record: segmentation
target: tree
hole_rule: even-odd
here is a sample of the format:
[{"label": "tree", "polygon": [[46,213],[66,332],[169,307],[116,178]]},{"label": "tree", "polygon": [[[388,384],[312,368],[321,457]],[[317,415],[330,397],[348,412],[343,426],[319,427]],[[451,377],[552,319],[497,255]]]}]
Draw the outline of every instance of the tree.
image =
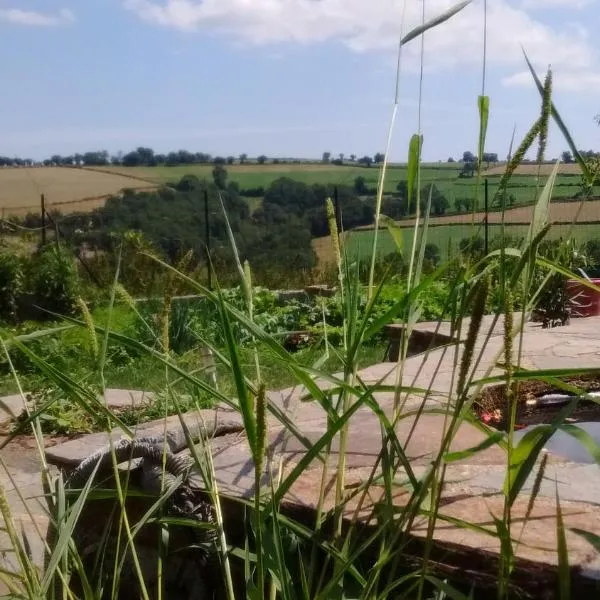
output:
[{"label": "tree", "polygon": [[230,165],[234,164],[235,158],[232,156],[228,156],[227,159],[227,164]]},{"label": "tree", "polygon": [[459,246],[460,252],[465,256],[476,260],[483,256],[485,244],[483,239],[479,236],[468,238],[464,238],[460,241]]},{"label": "tree", "polygon": [[384,161],[385,157],[386,156],[382,153],[379,152],[375,154],[373,158],[373,162],[376,164],[382,163]]},{"label": "tree", "polygon": [[366,195],[370,192],[366,184],[366,179],[361,176],[357,176],[354,181],[354,191],[359,195]]},{"label": "tree", "polygon": [[462,161],[464,163],[473,163],[477,162],[477,158],[473,153],[469,151],[465,151],[463,154]]},{"label": "tree", "polygon": [[473,177],[477,167],[475,162],[465,162],[463,165],[462,169],[459,174],[459,177]]},{"label": "tree", "polygon": [[356,158],[356,154],[351,154],[350,156],[350,160],[351,162],[355,162],[357,157]]},{"label": "tree", "polygon": [[567,150],[563,152],[561,156],[562,162],[566,164],[570,164],[574,162],[573,156],[571,152]]},{"label": "tree", "polygon": [[448,163],[454,163],[455,161],[456,160],[452,157],[449,157],[447,160]]},{"label": "tree", "polygon": [[483,153],[482,157],[483,161],[487,163],[487,168],[489,168],[490,164],[490,163],[494,163],[498,162],[498,154],[496,153]]},{"label": "tree", "polygon": [[218,156],[213,159],[213,164],[218,165],[222,165],[226,164],[226,159],[223,157]]},{"label": "tree", "polygon": [[421,207],[423,211],[425,210],[429,201],[429,197],[431,194],[431,213],[436,216],[441,216],[445,214],[449,206],[449,202],[437,187],[433,183],[425,186],[421,192]]},{"label": "tree", "polygon": [[212,171],[213,180],[216,187],[220,190],[225,190],[227,187],[227,180],[228,174],[226,168],[220,164],[216,164]]},{"label": "tree", "polygon": [[259,155],[257,159],[258,164],[262,165],[266,163],[267,161],[267,157],[264,155]]},{"label": "tree", "polygon": [[365,165],[363,166],[370,167],[373,163],[373,159],[369,156],[364,155],[362,158],[358,159],[358,164]]},{"label": "tree", "polygon": [[343,154],[345,153],[339,153],[338,157],[341,162],[343,163],[345,155]]},{"label": "tree", "polygon": [[241,155],[240,153],[239,160],[240,164],[245,164],[248,158],[248,156],[246,153],[242,153]]},{"label": "tree", "polygon": [[427,243],[424,249],[424,259],[430,262],[434,267],[438,265],[440,261],[441,253],[440,255],[440,250],[438,246],[432,243]]},{"label": "tree", "polygon": [[330,162],[331,154],[330,152],[323,152],[322,158],[322,162],[324,163],[328,163]]}]

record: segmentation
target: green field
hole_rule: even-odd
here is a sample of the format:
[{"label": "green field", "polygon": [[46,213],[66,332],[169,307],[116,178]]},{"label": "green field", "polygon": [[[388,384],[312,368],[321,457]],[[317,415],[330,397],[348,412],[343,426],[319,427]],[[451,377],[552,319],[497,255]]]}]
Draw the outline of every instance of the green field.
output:
[{"label": "green field", "polygon": [[[281,177],[288,177],[309,184],[340,184],[352,185],[358,176],[364,177],[369,187],[376,187],[380,170],[378,166],[364,167],[353,165],[341,166],[328,164],[309,163],[305,164],[225,165],[230,180],[238,183],[241,188],[268,187],[272,182]],[[156,183],[164,183],[177,180],[186,175],[192,174],[200,178],[212,178],[213,165],[168,166],[147,167],[109,167],[105,169],[118,174],[134,175]],[[461,167],[456,163],[437,163],[422,165],[422,183],[443,182],[451,183],[457,179]],[[394,191],[399,181],[407,179],[407,169],[405,165],[390,165],[387,172],[386,191]]]},{"label": "green field", "polygon": [[[342,166],[313,163],[307,164],[226,165],[230,181],[237,182],[241,189],[268,187],[272,182],[281,177],[287,177],[309,184],[329,184],[352,185],[357,177],[362,176],[369,188],[376,188],[380,171],[379,166],[365,167],[353,165]],[[434,183],[446,197],[450,204],[448,212],[454,212],[454,202],[456,198],[474,198],[476,194],[477,177],[459,178],[462,166],[457,163],[430,163],[421,165],[421,186]],[[177,180],[186,175],[193,174],[200,178],[212,179],[212,165],[191,165],[187,166],[130,167],[132,168],[110,167],[109,170],[119,174],[133,175],[158,184]],[[528,204],[534,202],[536,194],[537,178],[529,174],[514,174],[509,185],[508,193],[515,195],[515,205]],[[567,168],[565,173],[559,174],[555,182],[554,199],[571,198],[579,191],[580,176]],[[394,192],[399,182],[407,179],[407,165],[394,164],[389,166],[386,176],[385,193]],[[494,172],[488,176],[490,203],[498,189],[501,174]],[[483,206],[483,182],[479,194],[480,201]],[[544,183],[546,177],[542,177],[540,185]],[[600,194],[600,188],[596,190]]]},{"label": "green field", "polygon": [[[476,234],[483,237],[484,233],[483,227],[466,224],[431,226],[428,233],[428,242],[436,245],[440,250],[442,260],[446,259],[457,250],[461,240]],[[596,224],[579,224],[574,227],[571,234],[571,226],[567,224],[554,225],[548,235],[548,239],[557,239],[568,236],[580,243],[593,239],[600,239],[600,223]],[[367,259],[371,254],[374,230],[350,231],[345,238],[345,247],[349,255],[363,259]],[[395,243],[388,230],[380,230],[378,241],[378,255],[385,255],[396,251]],[[320,259],[330,263],[332,257],[329,252],[329,238],[322,238],[315,247]],[[526,237],[528,230],[528,225],[505,225],[506,235],[521,238]],[[414,228],[402,228],[404,254],[410,253],[413,239]],[[501,234],[501,225],[489,225],[489,237],[490,243]]]},{"label": "green field", "polygon": [[[182,165],[184,166],[78,168],[60,167],[0,168],[0,210],[4,209],[5,214],[23,214],[38,207],[41,193],[46,196],[46,202],[64,212],[91,210],[103,203],[107,195],[117,194],[124,188],[147,188],[178,180],[188,174],[207,179],[212,179],[213,165]],[[235,164],[226,166],[230,181],[237,182],[241,189],[266,188],[279,177],[288,177],[309,184],[338,184],[352,185],[358,176],[364,177],[367,187],[376,189],[381,168],[376,165],[369,168],[355,165],[342,166],[318,163],[297,163],[293,164]],[[421,166],[421,186],[434,182],[449,201],[448,213],[454,212],[456,199],[479,197],[479,206],[483,208],[483,185],[477,194],[477,177],[459,178],[461,165],[457,163],[428,163]],[[521,174],[519,168],[510,181],[508,192],[515,196],[515,205],[525,205],[534,202],[537,185],[544,185],[545,172],[539,184],[530,169]],[[558,175],[554,191],[554,199],[572,198],[579,190],[580,175],[565,164],[565,169]],[[407,179],[407,165],[391,164],[387,172],[385,188],[386,193],[394,192],[399,182]],[[501,167],[491,170],[488,176],[490,201],[497,190],[501,175]],[[255,208],[261,201],[254,198],[251,203]]]}]

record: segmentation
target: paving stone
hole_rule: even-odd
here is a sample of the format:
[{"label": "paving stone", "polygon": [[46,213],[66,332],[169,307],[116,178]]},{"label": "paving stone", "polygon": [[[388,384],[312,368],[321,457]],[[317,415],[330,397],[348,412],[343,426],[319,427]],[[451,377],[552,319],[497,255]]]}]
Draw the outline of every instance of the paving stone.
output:
[{"label": "paving stone", "polygon": [[[197,441],[201,437],[209,437],[227,432],[243,430],[242,420],[238,413],[231,411],[202,410],[184,414],[184,420],[192,438]],[[85,458],[108,445],[109,437],[107,433],[95,433],[77,438],[45,450],[46,458],[50,463],[59,467],[69,469],[78,464]],[[166,419],[159,419],[136,427],[132,432],[137,437],[152,437],[163,438],[165,434],[170,447],[173,452],[178,452],[187,446],[186,439],[179,417],[175,415]],[[112,440],[116,441],[126,436],[122,429],[114,429],[111,433]]]},{"label": "paving stone", "polygon": [[0,398],[0,427],[5,426],[20,415],[24,408],[24,398],[20,395],[11,395]]},{"label": "paving stone", "polygon": [[[444,415],[424,414],[418,419],[409,413],[424,405],[425,409],[444,408],[457,380],[456,372],[464,347],[462,342],[405,360],[400,378],[396,363],[380,363],[358,373],[366,383],[393,385],[399,381],[404,387],[432,388],[424,402],[422,394],[413,392],[401,398],[404,403],[403,415],[395,429],[417,478],[422,477],[438,449],[447,424]],[[556,566],[556,509],[554,497],[557,483],[567,526],[586,529],[600,535],[600,470],[597,465],[568,463],[564,456],[550,451],[547,470],[534,511],[535,518],[525,526],[522,543],[518,547],[519,556]],[[501,515],[504,500],[501,491],[505,476],[506,454],[498,447],[492,447],[448,467],[442,505],[444,515],[488,527],[494,526],[490,514]],[[600,367],[600,318],[572,320],[570,326],[544,330],[537,325],[528,324],[523,335],[523,367],[528,368]],[[254,467],[239,415],[230,411],[219,411],[220,436],[209,441],[220,492],[248,498],[254,491]],[[358,485],[369,477],[381,449],[380,420],[368,406],[359,409],[350,421],[348,451],[345,463],[347,486]],[[269,393],[270,402],[301,434],[308,444],[314,444],[327,430],[327,413],[317,402],[302,400],[306,390],[300,386]],[[280,463],[285,477],[305,455],[304,446],[274,414],[269,413],[268,468],[276,477]],[[503,325],[501,319],[492,329],[492,317],[485,317],[482,332],[491,332],[487,344],[479,337],[473,355],[479,360],[474,377],[503,374]],[[46,454],[51,463],[70,468],[108,442],[107,434],[95,434],[47,449]],[[290,507],[315,508],[323,470],[322,463],[315,458],[287,493],[285,499]],[[434,536],[438,542],[460,544],[475,551],[482,549],[498,552],[497,539],[439,520]],[[600,573],[598,554],[581,538],[569,531],[567,535],[571,563],[593,574]],[[161,420],[136,429],[139,436],[162,435],[167,427],[171,446],[180,449],[185,446],[177,416],[166,423]],[[449,449],[457,452],[477,446],[485,437],[474,425],[462,423]],[[524,486],[522,495],[515,504],[513,514],[516,525],[525,514],[533,484],[533,474]],[[394,392],[386,391],[375,393],[376,404],[389,418],[394,412]],[[332,438],[328,477],[332,483],[337,473],[339,435]],[[360,515],[368,519],[369,510],[379,499],[381,490],[373,486]],[[400,508],[407,499],[408,490],[399,486],[394,500]],[[412,533],[424,537],[426,522],[416,521]],[[333,485],[326,495],[326,507],[333,507]],[[204,421],[214,421],[214,411],[205,411]],[[198,427],[198,416],[188,415],[191,425]],[[318,383],[323,390],[334,385],[328,381]],[[263,484],[269,484],[269,475],[265,470]],[[349,504],[347,517],[357,507]],[[432,324],[418,324],[428,331]],[[113,436],[121,437],[121,432],[113,432]]]}]

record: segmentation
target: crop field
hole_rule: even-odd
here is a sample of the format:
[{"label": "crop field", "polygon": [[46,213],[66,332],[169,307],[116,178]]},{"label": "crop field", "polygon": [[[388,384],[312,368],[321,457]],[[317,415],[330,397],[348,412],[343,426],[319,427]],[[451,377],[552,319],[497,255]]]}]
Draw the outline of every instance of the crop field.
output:
[{"label": "crop field", "polygon": [[[570,237],[580,243],[593,239],[600,239],[600,200],[583,202],[553,202],[550,206],[549,221],[554,224],[547,238],[553,239]],[[447,258],[458,245],[462,239],[474,235],[483,236],[483,223],[484,213],[477,213],[473,216],[469,214],[444,216],[430,219],[428,241],[439,248],[442,259]],[[532,214],[532,207],[520,207],[505,211],[505,235],[520,238],[526,236]],[[345,233],[345,247],[350,256],[368,257],[371,251],[374,232],[372,228],[363,228]],[[313,240],[313,246],[321,264],[330,263],[334,260],[330,238],[324,237]],[[378,242],[378,253],[383,255],[396,251],[396,246],[387,229],[381,229]],[[407,220],[398,223],[402,229],[404,252],[410,251],[414,230],[414,220]],[[489,236],[490,242],[501,233],[501,212],[489,213]],[[574,219],[577,223],[572,227]]]},{"label": "crop field", "polygon": [[[309,163],[299,164],[243,164],[225,165],[230,180],[238,183],[241,188],[267,187],[275,180],[282,177],[288,177],[309,184],[324,184],[328,183],[352,185],[357,176],[363,176],[368,187],[376,187],[380,170],[378,166],[364,167],[353,165],[342,166],[329,164]],[[181,165],[183,166],[131,167],[109,167],[104,169],[120,174],[131,174],[159,184],[177,180],[189,174],[202,178],[212,179],[213,165]],[[461,167],[455,163],[436,163],[432,164],[424,164],[422,168],[422,183],[457,180]],[[386,191],[394,191],[399,181],[407,179],[407,169],[405,165],[389,165],[387,175]]]},{"label": "crop field", "polygon": [[29,212],[38,211],[40,207],[40,195],[44,194],[48,211],[55,208],[63,212],[71,212],[92,209],[103,204],[107,196],[119,193],[123,188],[150,189],[157,185],[115,173],[96,172],[85,169],[58,167],[34,167],[0,168],[0,211],[7,215],[23,215]]},{"label": "crop field", "polygon": [[[39,208],[40,194],[45,194],[47,205],[63,212],[86,211],[101,205],[108,196],[119,193],[124,188],[148,189],[177,180],[189,174],[208,179],[212,178],[212,164],[167,167],[102,167],[74,168],[62,167],[8,168],[0,169],[0,208],[7,214],[23,214]],[[243,164],[226,165],[230,180],[238,183],[241,189],[268,187],[276,178],[289,177],[308,184],[324,183],[352,185],[357,177],[362,176],[368,188],[376,189],[380,170],[378,166],[366,167],[355,165],[338,165],[315,163],[297,163],[293,164]],[[460,178],[460,163],[425,163],[421,168],[421,186],[434,183],[449,201],[448,213],[455,212],[454,204],[457,199],[478,197],[478,206],[483,206],[483,186],[477,191],[477,177]],[[535,200],[537,188],[542,185],[551,165],[541,165],[542,179],[538,182],[536,165],[523,165],[517,169],[510,182],[508,193],[514,195],[514,206],[531,204]],[[580,188],[579,171],[577,165],[562,165],[554,190],[554,199],[572,199]],[[407,165],[393,163],[388,169],[385,188],[386,193],[394,192],[399,182],[407,179]],[[485,171],[489,184],[491,208],[504,166],[497,166]],[[256,204],[261,201],[257,199],[252,202]],[[600,195],[600,188],[595,191]]]},{"label": "crop field", "polygon": [[[483,238],[484,230],[481,224],[472,225],[466,224],[461,224],[434,226],[430,227],[428,235],[428,243],[434,244],[439,248],[441,259],[445,260],[456,252],[462,239],[477,235]],[[583,243],[591,239],[600,239],[600,223],[577,224],[571,231],[571,226],[567,224],[554,224],[546,239],[557,239],[569,237],[573,239],[578,243]],[[374,230],[350,231],[344,235],[345,249],[349,256],[354,257],[367,261],[371,255]],[[333,263],[335,259],[329,237],[314,239],[313,246],[321,265]],[[387,230],[380,230],[378,241],[378,255],[384,255],[397,251],[394,239]],[[505,235],[514,238],[526,238],[529,225],[510,224],[505,226]],[[411,251],[414,229],[405,227],[402,231],[403,249],[403,254],[408,255]],[[489,227],[489,239],[491,245],[495,238],[501,236],[501,225],[492,223]]]},{"label": "crop field", "polygon": [[[363,177],[367,187],[373,189],[377,187],[380,169],[377,165],[369,168],[355,165],[337,165],[313,163],[294,164],[243,164],[226,165],[229,180],[236,182],[241,189],[267,187],[275,180],[281,177],[287,177],[309,184],[329,184],[352,185],[357,177]],[[458,163],[426,163],[421,166],[421,186],[434,183],[449,201],[448,212],[454,212],[456,199],[474,199],[477,195],[479,204],[483,207],[483,182],[478,193],[476,187],[477,177],[459,177],[462,166]],[[158,185],[179,179],[189,174],[208,179],[212,178],[213,165],[192,165],[186,166],[130,167],[109,167],[102,170],[132,176],[152,182]],[[529,165],[523,165],[513,174],[507,192],[514,197],[514,205],[526,205],[535,202],[537,190],[544,182],[548,165],[542,165],[540,182],[536,176],[538,170],[532,171]],[[569,199],[574,197],[580,189],[580,174],[572,165],[563,165],[555,183],[554,199]],[[407,167],[403,164],[393,164],[388,167],[385,186],[385,193],[394,192],[399,182],[407,180]],[[489,185],[491,208],[505,166],[497,166],[485,172]],[[600,195],[600,187],[596,190]]]}]

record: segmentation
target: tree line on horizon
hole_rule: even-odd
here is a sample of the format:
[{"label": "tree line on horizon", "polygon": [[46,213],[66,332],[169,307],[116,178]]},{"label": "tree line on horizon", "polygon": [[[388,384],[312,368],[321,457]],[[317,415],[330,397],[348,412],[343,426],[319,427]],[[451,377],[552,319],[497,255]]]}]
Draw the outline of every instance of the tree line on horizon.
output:
[{"label": "tree line on horizon", "polygon": [[[246,153],[224,156],[214,156],[208,153],[183,150],[173,151],[166,153],[157,153],[151,148],[141,146],[129,152],[111,155],[105,150],[91,151],[66,155],[55,154],[50,157],[40,161],[28,158],[0,156],[0,167],[37,166],[107,166],[138,167],[172,166],[202,164],[209,165],[257,164],[316,163],[339,165],[356,165],[367,167],[382,164],[386,156],[380,151],[372,156],[340,153],[334,158],[331,152],[323,152],[321,159],[268,158],[265,154],[252,158]],[[460,177],[473,176],[478,166],[478,157],[470,151],[465,151],[458,160],[450,156],[445,162],[462,164]],[[491,164],[496,164],[500,161],[497,153],[485,152],[482,156],[482,161],[488,169]],[[583,159],[600,158],[600,153],[593,150],[579,150]],[[562,163],[571,164],[575,162],[572,153],[568,150],[561,153]],[[523,163],[532,162],[524,158]]]}]

